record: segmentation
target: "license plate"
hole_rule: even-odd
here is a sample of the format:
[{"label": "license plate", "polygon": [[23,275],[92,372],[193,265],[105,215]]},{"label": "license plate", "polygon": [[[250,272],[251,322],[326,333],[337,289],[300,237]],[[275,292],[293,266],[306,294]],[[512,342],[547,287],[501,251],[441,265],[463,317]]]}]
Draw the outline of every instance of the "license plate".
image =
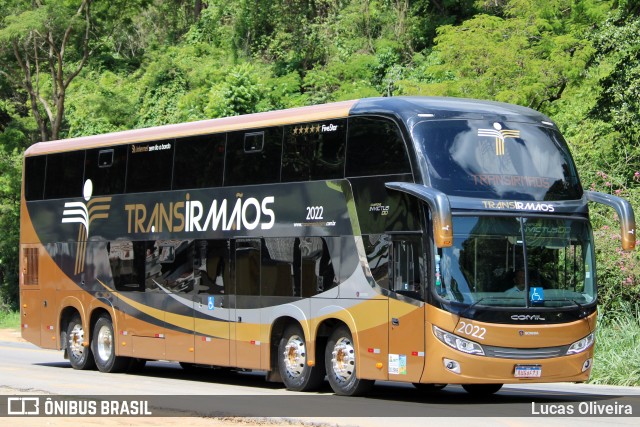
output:
[{"label": "license plate", "polygon": [[514,377],[519,378],[537,378],[541,377],[542,370],[540,365],[516,365]]}]

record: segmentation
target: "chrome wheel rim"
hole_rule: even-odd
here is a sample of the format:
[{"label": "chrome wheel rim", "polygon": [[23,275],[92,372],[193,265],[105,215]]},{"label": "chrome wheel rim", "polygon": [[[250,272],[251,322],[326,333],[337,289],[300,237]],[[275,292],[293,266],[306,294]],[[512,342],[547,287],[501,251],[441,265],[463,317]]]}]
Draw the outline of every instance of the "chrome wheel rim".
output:
[{"label": "chrome wheel rim", "polygon": [[331,358],[333,372],[334,372],[337,379],[342,382],[346,382],[350,380],[354,374],[355,370],[355,350],[352,341],[345,337],[341,337],[336,343],[332,352],[332,360]]},{"label": "chrome wheel rim", "polygon": [[103,325],[100,329],[97,336],[97,352],[101,360],[105,361],[109,360],[112,354],[113,350],[113,337],[111,329],[107,325]]},{"label": "chrome wheel rim", "polygon": [[300,377],[302,375],[306,361],[306,349],[304,340],[296,335],[292,335],[286,343],[283,353],[283,359],[287,374],[291,377],[296,378]]},{"label": "chrome wheel rim", "polygon": [[83,357],[85,348],[83,344],[84,340],[84,331],[81,324],[75,324],[73,328],[70,333],[68,341],[68,348],[70,353],[74,359],[80,359]]}]

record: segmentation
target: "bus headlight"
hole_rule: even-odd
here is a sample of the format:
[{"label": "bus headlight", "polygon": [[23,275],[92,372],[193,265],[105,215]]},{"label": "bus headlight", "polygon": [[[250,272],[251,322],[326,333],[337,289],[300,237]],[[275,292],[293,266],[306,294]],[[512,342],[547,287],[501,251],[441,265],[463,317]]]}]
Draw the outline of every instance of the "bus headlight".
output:
[{"label": "bus headlight", "polygon": [[433,331],[435,336],[441,341],[451,347],[462,352],[469,354],[480,355],[484,355],[484,351],[480,345],[476,343],[453,334],[445,331],[433,325]]},{"label": "bus headlight", "polygon": [[580,340],[575,342],[571,345],[567,351],[566,355],[576,354],[580,353],[586,350],[593,345],[594,341],[594,333],[592,333]]}]

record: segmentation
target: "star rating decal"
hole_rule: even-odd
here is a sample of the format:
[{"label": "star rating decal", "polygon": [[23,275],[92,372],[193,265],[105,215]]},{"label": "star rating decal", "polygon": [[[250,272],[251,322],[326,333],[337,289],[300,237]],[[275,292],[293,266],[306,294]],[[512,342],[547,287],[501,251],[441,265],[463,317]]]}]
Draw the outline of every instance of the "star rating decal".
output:
[{"label": "star rating decal", "polygon": [[321,126],[320,124],[310,125],[306,124],[308,125],[301,126],[297,126],[293,128],[292,133],[294,135],[302,135],[315,134],[319,134],[321,130]]}]

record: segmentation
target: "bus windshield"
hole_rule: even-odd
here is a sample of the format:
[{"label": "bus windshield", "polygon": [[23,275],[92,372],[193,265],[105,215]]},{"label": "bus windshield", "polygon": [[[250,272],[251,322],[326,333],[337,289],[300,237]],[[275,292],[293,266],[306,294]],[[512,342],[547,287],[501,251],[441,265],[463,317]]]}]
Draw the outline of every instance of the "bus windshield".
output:
[{"label": "bus windshield", "polygon": [[582,198],[582,189],[565,141],[559,133],[551,127],[526,123],[498,122],[481,120],[422,121],[413,128],[413,135],[426,160],[429,179],[429,185],[451,196],[525,200],[575,200]]},{"label": "bus windshield", "polygon": [[454,243],[452,247],[439,249],[436,256],[436,271],[435,290],[438,295],[448,301],[485,306],[506,307],[577,307],[594,303],[596,298],[592,244],[592,239],[588,223],[582,220],[539,218],[474,216],[470,217],[453,217]]}]

